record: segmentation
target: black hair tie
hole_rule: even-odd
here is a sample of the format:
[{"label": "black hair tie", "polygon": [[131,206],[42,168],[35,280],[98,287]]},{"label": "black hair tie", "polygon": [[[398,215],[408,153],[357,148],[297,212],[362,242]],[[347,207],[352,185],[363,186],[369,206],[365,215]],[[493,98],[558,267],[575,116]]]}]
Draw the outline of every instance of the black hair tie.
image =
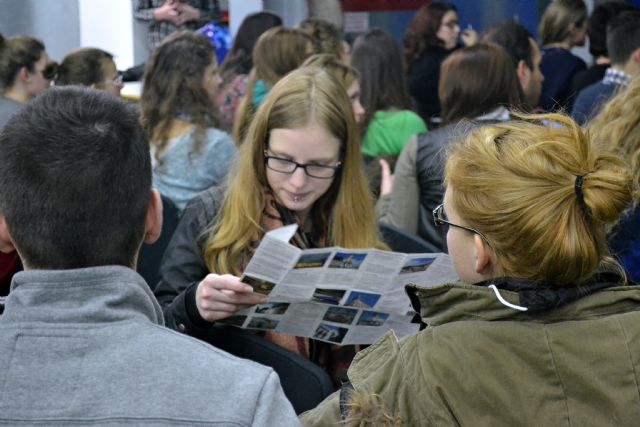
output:
[{"label": "black hair tie", "polygon": [[584,204],[584,196],[582,187],[585,177],[585,175],[581,176],[576,176],[574,187],[576,195],[579,201],[579,202]]}]

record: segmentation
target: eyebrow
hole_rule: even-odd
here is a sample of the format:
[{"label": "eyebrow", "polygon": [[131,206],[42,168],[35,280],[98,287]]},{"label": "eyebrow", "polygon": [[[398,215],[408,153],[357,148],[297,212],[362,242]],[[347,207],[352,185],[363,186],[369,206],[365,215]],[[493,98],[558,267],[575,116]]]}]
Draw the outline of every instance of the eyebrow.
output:
[{"label": "eyebrow", "polygon": [[[305,163],[329,163],[335,161],[336,161],[332,156],[331,158],[317,159],[310,160]],[[270,151],[277,157],[285,158],[289,159],[293,159],[293,156],[280,152],[277,151],[270,148],[269,147],[269,151]]]}]

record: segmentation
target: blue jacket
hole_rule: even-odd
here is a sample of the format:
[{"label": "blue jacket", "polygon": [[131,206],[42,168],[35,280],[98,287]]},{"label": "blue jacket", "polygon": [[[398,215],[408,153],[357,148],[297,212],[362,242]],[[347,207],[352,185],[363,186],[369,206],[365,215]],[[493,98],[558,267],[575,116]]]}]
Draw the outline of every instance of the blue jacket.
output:
[{"label": "blue jacket", "polygon": [[575,121],[581,125],[585,124],[599,113],[602,106],[612,97],[619,87],[620,85],[612,83],[605,83],[601,81],[589,86],[581,91],[574,102],[573,108],[571,111],[571,116]]}]

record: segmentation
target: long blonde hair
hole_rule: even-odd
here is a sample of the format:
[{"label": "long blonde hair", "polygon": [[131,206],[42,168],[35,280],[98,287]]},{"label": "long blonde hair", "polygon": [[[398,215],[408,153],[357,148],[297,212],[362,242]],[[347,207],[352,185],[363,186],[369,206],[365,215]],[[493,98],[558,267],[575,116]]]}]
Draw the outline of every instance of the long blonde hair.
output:
[{"label": "long blonde hair", "polygon": [[595,141],[612,150],[629,163],[633,177],[634,187],[634,206],[637,206],[640,196],[640,79],[636,78],[631,80],[627,88],[623,89],[604,106],[601,111],[588,125],[587,129],[593,136]]},{"label": "long blonde hair", "polygon": [[307,57],[313,53],[313,39],[301,30],[278,26],[265,31],[259,38],[252,53],[253,69],[251,70],[246,93],[237,110],[232,133],[233,138],[237,145],[242,144],[250,121],[255,112],[253,103],[254,91],[257,81],[261,80],[268,86],[272,86],[281,78],[289,72],[297,68]]},{"label": "long blonde hair", "polygon": [[[467,223],[483,233],[492,244],[496,260],[504,275],[562,285],[583,283],[592,276],[603,262],[622,270],[608,255],[605,234],[606,225],[616,221],[631,199],[632,193],[631,177],[623,161],[612,153],[593,143],[574,121],[563,114],[520,116],[521,121],[486,126],[472,131],[466,139],[453,147],[446,166],[445,183],[451,191],[453,206]],[[531,120],[547,120],[560,126],[544,126]]]},{"label": "long blonde hair", "polygon": [[226,273],[240,274],[242,254],[252,242],[261,238],[264,232],[260,224],[265,202],[264,191],[269,188],[266,176],[264,152],[268,147],[270,131],[274,129],[295,129],[311,124],[317,124],[325,128],[341,142],[341,169],[326,193],[315,202],[310,216],[315,230],[326,230],[329,244],[348,248],[385,247],[378,237],[372,198],[363,172],[358,128],[356,124],[346,92],[336,80],[324,71],[315,67],[305,67],[292,72],[276,83],[259,108],[248,130],[245,142],[240,148],[237,169],[231,179],[216,222],[210,229],[203,256],[210,270],[220,274]]}]

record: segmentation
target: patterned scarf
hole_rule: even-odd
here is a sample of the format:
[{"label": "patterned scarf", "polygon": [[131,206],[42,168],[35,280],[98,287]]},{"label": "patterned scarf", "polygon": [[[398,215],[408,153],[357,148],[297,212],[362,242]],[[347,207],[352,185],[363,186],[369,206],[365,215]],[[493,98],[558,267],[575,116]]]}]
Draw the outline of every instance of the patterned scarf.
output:
[{"label": "patterned scarf", "polygon": [[[295,214],[277,202],[271,192],[267,190],[264,194],[265,204],[261,220],[261,224],[265,233],[271,230],[287,225],[298,223],[299,226],[290,243],[301,249],[326,247],[327,243],[326,233],[318,234],[304,232]],[[265,336],[266,339],[308,359],[310,358],[309,349],[309,339],[294,336],[273,331],[266,331]],[[248,255],[252,255],[260,241],[255,241],[250,247]]]}]

